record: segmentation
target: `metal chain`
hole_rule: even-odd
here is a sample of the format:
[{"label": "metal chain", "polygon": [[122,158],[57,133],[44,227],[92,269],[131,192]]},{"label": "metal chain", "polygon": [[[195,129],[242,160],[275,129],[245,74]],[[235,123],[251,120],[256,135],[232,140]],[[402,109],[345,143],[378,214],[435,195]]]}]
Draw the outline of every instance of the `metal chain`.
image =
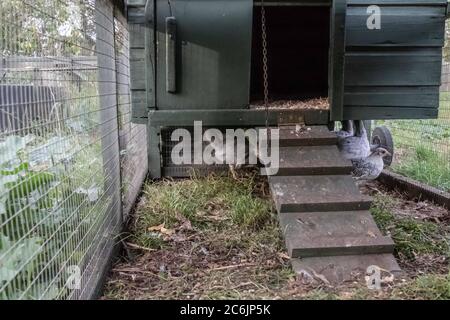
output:
[{"label": "metal chain", "polygon": [[264,0],[261,0],[261,19],[262,43],[263,65],[263,75],[264,97],[264,105],[266,113],[266,128],[269,133],[269,99],[268,76],[268,62],[267,41],[266,22],[266,18]]}]

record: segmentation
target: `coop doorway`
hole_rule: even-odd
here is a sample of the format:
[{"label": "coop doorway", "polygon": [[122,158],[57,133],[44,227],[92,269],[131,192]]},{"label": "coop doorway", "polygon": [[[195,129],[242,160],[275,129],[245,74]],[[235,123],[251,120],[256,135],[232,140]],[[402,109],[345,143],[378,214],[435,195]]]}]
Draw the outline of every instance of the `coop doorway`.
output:
[{"label": "coop doorway", "polygon": [[[308,6],[293,2],[287,3],[272,3],[264,5],[266,22],[267,38],[267,63],[268,89],[271,107],[280,108],[309,108],[314,106],[323,109],[328,109],[328,80],[330,36],[330,6],[326,5],[316,6]],[[255,2],[253,20],[253,29],[251,67],[250,104],[253,109],[263,106],[264,94],[263,51],[261,2]]]}]

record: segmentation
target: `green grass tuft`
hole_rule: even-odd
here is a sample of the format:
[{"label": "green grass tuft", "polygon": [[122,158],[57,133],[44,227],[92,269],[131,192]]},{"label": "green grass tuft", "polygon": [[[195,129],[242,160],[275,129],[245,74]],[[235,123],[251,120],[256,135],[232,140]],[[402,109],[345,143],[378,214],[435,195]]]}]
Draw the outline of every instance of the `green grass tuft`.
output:
[{"label": "green grass tuft", "polygon": [[447,237],[447,233],[444,227],[432,222],[417,220],[411,217],[398,217],[391,211],[396,204],[395,200],[385,195],[378,195],[375,199],[371,212],[380,229],[386,234],[389,233],[395,242],[397,253],[408,259],[413,259],[416,254],[431,254],[448,255],[449,251],[449,245]]},{"label": "green grass tuft", "polygon": [[397,297],[405,299],[414,299],[437,300],[446,300],[450,299],[450,275],[438,275],[432,274],[418,277],[404,286],[393,290],[392,297]]},{"label": "green grass tuft", "polygon": [[394,166],[394,170],[401,174],[435,187],[445,190],[450,190],[450,165],[444,157],[436,152],[423,145],[417,145],[413,154],[409,156]]},{"label": "green grass tuft", "polygon": [[251,194],[242,194],[236,196],[234,200],[230,205],[231,216],[234,223],[242,227],[251,228],[257,228],[267,221],[270,216],[271,208],[271,204],[266,201],[262,199],[253,197]]},{"label": "green grass tuft", "polygon": [[257,186],[256,174],[246,179],[235,180],[230,177],[226,177],[210,175],[204,178],[196,178],[176,181],[168,180],[147,184],[144,189],[143,203],[140,204],[134,224],[135,237],[137,244],[152,248],[159,248],[163,242],[157,233],[149,232],[149,228],[163,224],[167,228],[173,228],[188,219],[193,227],[201,229],[207,228],[213,220],[215,227],[224,227],[233,224],[240,230],[261,228],[271,217],[272,205],[270,199],[256,196],[254,190]]}]

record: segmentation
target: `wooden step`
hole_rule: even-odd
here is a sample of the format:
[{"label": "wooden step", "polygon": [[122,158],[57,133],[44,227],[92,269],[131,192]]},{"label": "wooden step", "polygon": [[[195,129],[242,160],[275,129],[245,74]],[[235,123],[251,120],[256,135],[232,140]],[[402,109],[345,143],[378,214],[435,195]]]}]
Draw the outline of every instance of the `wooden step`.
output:
[{"label": "wooden step", "polygon": [[351,174],[352,166],[351,162],[342,158],[338,149],[337,146],[299,146],[295,147],[280,147],[279,169],[276,175],[281,175],[285,176],[294,175],[342,175]]},{"label": "wooden step", "polygon": [[[367,255],[336,256],[318,257],[314,257],[298,259],[292,259],[292,266],[298,277],[314,279],[321,282],[325,281],[331,284],[335,285],[350,281],[363,280],[370,266],[376,266],[388,272],[397,277],[401,276],[401,270],[392,254],[371,254]],[[387,276],[385,273],[382,277]]]},{"label": "wooden step", "polygon": [[293,258],[318,257],[344,255],[371,254],[393,253],[395,245],[390,237],[384,236],[373,238],[368,236],[364,237],[337,237],[335,238],[327,236],[322,237],[314,237],[302,243],[296,237],[292,238],[286,238],[286,242],[289,255]]},{"label": "wooden step", "polygon": [[344,212],[317,212],[283,213],[279,214],[280,224],[284,234],[289,255],[293,257],[325,256],[330,255],[345,255],[373,253],[393,253],[393,243],[390,238],[383,237],[372,217],[369,211],[346,211]]},{"label": "wooden step", "polygon": [[288,212],[314,212],[337,211],[364,210],[369,210],[371,203],[371,197],[362,195],[351,177],[346,175],[337,175],[333,176],[273,176],[269,177],[269,183],[276,206],[279,213]]},{"label": "wooden step", "polygon": [[295,146],[312,146],[333,145],[337,145],[337,136],[332,132],[325,126],[307,126],[303,127],[289,126],[284,126],[275,129],[279,129],[279,139],[280,147]]}]

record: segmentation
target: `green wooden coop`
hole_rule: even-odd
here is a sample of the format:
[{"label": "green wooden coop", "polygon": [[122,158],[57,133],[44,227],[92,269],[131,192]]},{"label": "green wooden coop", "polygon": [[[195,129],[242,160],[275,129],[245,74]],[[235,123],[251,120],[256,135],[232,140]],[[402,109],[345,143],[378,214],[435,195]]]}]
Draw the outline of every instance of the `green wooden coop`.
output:
[{"label": "green wooden coop", "polygon": [[[130,55],[133,122],[148,125],[150,174],[154,177],[165,175],[182,175],[181,168],[170,167],[165,155],[170,147],[166,138],[172,127],[191,127],[194,121],[202,121],[205,126],[228,127],[245,127],[264,126],[267,118],[271,126],[298,123],[309,125],[326,125],[339,120],[414,119],[437,118],[446,19],[448,11],[447,0],[248,0],[127,0],[127,8],[130,31]],[[285,108],[282,103],[266,112],[264,108],[257,107],[264,98],[264,73],[268,79],[267,87],[271,103],[279,101],[306,101],[317,98],[328,98],[329,108]],[[264,47],[262,29],[266,29],[266,43]],[[263,48],[267,51],[265,63]]]}]

